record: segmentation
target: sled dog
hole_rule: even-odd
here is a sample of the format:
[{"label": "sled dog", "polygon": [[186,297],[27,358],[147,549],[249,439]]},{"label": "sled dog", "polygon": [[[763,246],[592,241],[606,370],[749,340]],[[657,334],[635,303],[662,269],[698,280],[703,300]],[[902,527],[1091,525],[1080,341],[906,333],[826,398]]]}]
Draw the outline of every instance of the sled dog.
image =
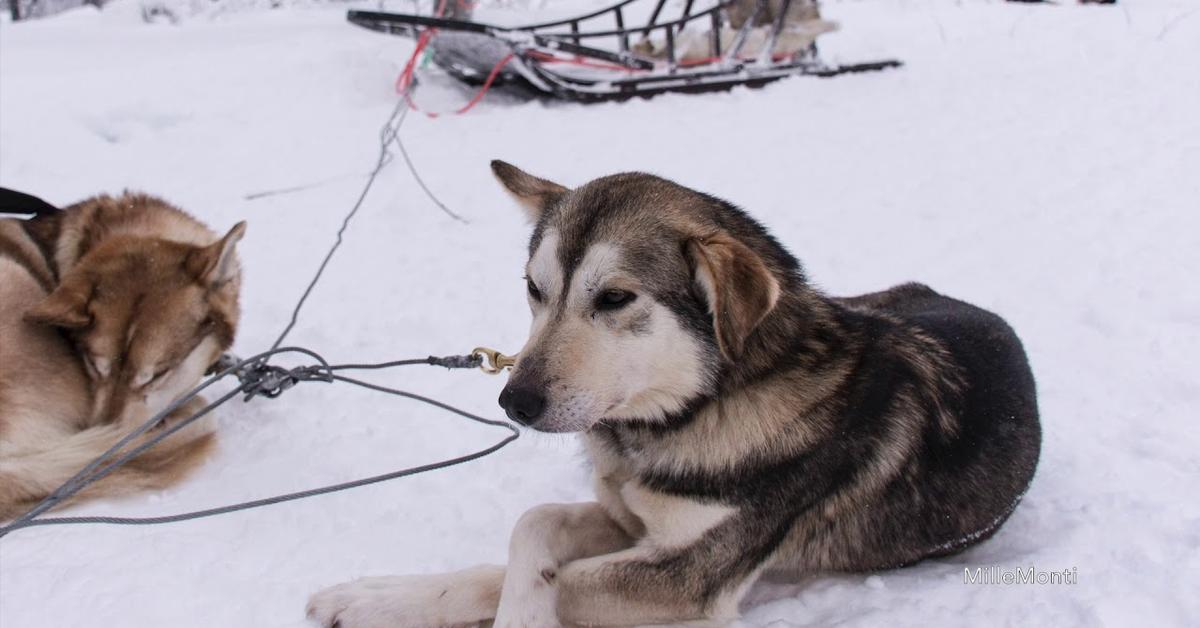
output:
[{"label": "sled dog", "polygon": [[593,466],[596,502],[540,505],[522,516],[512,535],[507,566],[483,566],[443,575],[361,579],[319,592],[310,599],[309,614],[325,626],[348,628],[448,625],[494,620],[496,626],[619,626],[689,622],[718,626],[735,619],[745,591],[758,579],[794,579],[817,572],[882,570],[954,553],[989,538],[1012,513],[1034,474],[1041,444],[1035,384],[1020,340],[999,316],[914,283],[844,299],[824,294],[808,282],[797,260],[759,223],[729,203],[645,173],[617,174],[570,189],[494,161],[493,171],[534,222],[526,270],[533,329],[499,401],[512,420],[539,431],[580,433]]},{"label": "sled dog", "polygon": [[[239,314],[240,267],[234,249],[246,226],[241,222],[221,238],[192,217],[161,200],[144,194],[126,193],[119,197],[100,196],[28,220],[0,219],[0,521],[22,513],[126,435],[196,385],[205,372],[232,343]],[[92,497],[167,486],[202,461],[213,444],[212,424],[200,421],[188,426],[83,493]],[[175,415],[203,406],[198,398]]]}]

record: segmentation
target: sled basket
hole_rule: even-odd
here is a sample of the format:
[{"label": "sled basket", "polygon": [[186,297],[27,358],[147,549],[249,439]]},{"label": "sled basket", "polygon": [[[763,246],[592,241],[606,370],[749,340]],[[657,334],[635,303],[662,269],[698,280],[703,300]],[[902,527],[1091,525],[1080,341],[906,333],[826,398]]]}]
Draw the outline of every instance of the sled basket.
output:
[{"label": "sled basket", "polygon": [[[815,40],[820,20],[800,24],[788,23],[789,9],[815,0],[758,0],[735,28],[729,15],[733,4],[747,5],[744,0],[718,0],[712,7],[693,13],[695,0],[686,0],[679,17],[662,20],[667,0],[624,0],[608,8],[572,18],[524,26],[510,27],[420,15],[351,10],[346,17],[351,23],[380,32],[415,37],[431,29],[437,32],[430,46],[433,62],[461,81],[479,85],[511,54],[512,58],[494,77],[499,83],[523,87],[535,93],[576,101],[616,100],[672,92],[699,92],[725,90],[739,85],[758,86],[789,76],[802,75],[828,77],[846,73],[872,71],[901,66],[896,59],[830,67],[819,60]],[[631,15],[650,15],[633,26],[626,24]],[[766,20],[774,8],[777,15]]]}]

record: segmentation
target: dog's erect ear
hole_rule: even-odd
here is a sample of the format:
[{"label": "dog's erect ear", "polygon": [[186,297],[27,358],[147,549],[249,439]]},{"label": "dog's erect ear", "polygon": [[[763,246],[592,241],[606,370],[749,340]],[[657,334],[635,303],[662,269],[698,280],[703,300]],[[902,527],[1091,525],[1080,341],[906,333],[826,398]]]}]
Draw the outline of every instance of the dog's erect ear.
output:
[{"label": "dog's erect ear", "polygon": [[237,272],[236,266],[233,262],[237,242],[243,237],[247,224],[243,221],[236,224],[224,237],[210,245],[198,248],[189,253],[186,259],[186,267],[189,272],[207,286],[211,288],[216,288],[234,278]]},{"label": "dog's erect ear", "polygon": [[777,304],[780,294],[780,284],[760,257],[743,243],[724,232],[688,241],[687,249],[695,268],[695,279],[706,295],[713,319],[715,333],[722,356],[731,361],[740,356],[747,338]]},{"label": "dog's erect ear", "polygon": [[494,175],[525,210],[530,220],[536,223],[544,211],[555,203],[568,192],[567,188],[553,182],[533,176],[508,163],[498,160],[492,160],[491,167]]},{"label": "dog's erect ear", "polygon": [[63,279],[59,286],[39,303],[25,313],[24,320],[32,323],[50,325],[66,329],[82,329],[92,323],[92,316],[88,310],[93,291],[93,284],[85,277],[70,275]]}]

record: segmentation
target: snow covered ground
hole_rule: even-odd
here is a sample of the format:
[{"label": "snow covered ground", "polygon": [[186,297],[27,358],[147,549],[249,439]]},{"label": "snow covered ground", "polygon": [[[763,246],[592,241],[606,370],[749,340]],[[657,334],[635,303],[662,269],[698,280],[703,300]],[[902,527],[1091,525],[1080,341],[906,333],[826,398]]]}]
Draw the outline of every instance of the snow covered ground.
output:
[{"label": "snow covered ground", "polygon": [[[738,202],[761,219],[806,262],[811,276],[829,292],[849,295],[913,279],[1004,314],[1023,337],[1038,379],[1046,440],[1037,477],[1023,504],[996,538],[959,556],[874,575],[818,576],[800,586],[758,587],[744,615],[746,626],[1194,625],[1200,615],[1200,385],[1195,381],[1200,344],[1200,71],[1200,17],[1193,0],[1133,0],[1109,7],[874,0],[826,3],[826,14],[844,25],[823,44],[829,61],[903,58],[903,70],[826,80],[792,79],[762,89],[591,106],[527,103],[495,93],[467,117],[408,118],[402,136],[432,189],[471,223],[454,223],[429,203],[398,160],[385,171],[291,339],[339,361],[461,353],[480,343],[515,351],[528,325],[521,274],[527,226],[490,177],[487,160],[499,157],[569,185],[619,170],[646,169]],[[348,26],[339,7],[244,12],[145,26],[135,1],[121,0],[102,13],[87,8],[35,23],[0,24],[0,183],[64,203],[101,191],[132,187],[162,194],[221,229],[246,218],[244,319],[236,349],[246,355],[269,346],[375,161],[377,129],[395,103],[392,85],[412,43]],[[299,627],[308,593],[362,575],[432,572],[504,560],[508,531],[522,511],[541,502],[589,499],[589,485],[574,438],[528,434],[497,455],[466,466],[328,497],[202,521],[151,528],[81,527],[24,530],[0,541],[0,627],[9,628],[140,626]],[[69,513],[167,514],[262,496],[448,458],[492,443],[504,434],[425,407],[352,388],[311,384],[274,400],[221,408],[222,448],[217,458],[176,491],[78,507]],[[376,381],[402,386],[494,416],[501,378],[420,368],[377,375]],[[966,586],[963,567],[1078,569],[1076,585]],[[417,98],[446,110],[470,95],[445,81],[431,80]],[[256,192],[314,184],[305,190],[247,201]]]}]

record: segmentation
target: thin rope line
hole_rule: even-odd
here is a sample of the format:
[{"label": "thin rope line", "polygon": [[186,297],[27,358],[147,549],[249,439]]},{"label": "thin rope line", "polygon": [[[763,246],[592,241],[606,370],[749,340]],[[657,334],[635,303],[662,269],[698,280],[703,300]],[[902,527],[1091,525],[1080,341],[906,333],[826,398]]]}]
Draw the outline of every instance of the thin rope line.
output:
[{"label": "thin rope line", "polygon": [[418,172],[403,143],[397,134],[394,141],[402,156],[410,172],[414,179],[422,189],[430,200],[445,213],[454,219],[464,224],[470,224],[467,220],[447,207],[432,191],[426,184],[421,176]]},{"label": "thin rope line", "polygon": [[270,348],[275,349],[279,347],[297,323],[300,312],[320,279],[331,260],[344,241],[344,235],[353,219],[361,208],[367,196],[381,172],[391,160],[391,154],[387,147],[397,135],[408,113],[408,109],[401,98],[395,106],[391,114],[380,130],[380,150],[377,162],[354,205],[344,218],[340,227],[336,233],[335,241],[325,256],[292,312],[289,322]]}]

